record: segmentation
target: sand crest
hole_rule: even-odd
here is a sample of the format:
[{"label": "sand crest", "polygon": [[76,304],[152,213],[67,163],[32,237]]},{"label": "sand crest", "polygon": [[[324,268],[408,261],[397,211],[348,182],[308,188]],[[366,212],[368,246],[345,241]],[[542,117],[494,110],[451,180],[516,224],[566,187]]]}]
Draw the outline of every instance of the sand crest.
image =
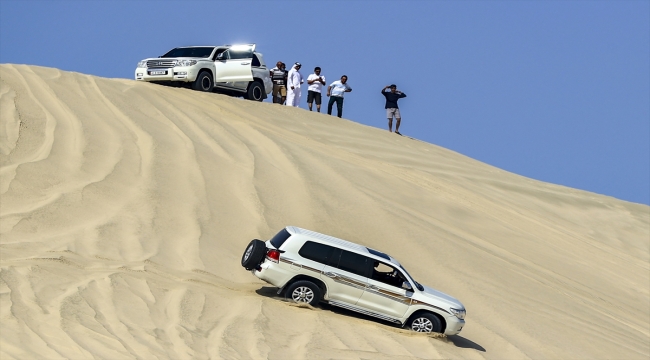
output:
[{"label": "sand crest", "polygon": [[[521,177],[445,149],[338,118],[298,109],[120,79],[106,79],[48,68],[0,64],[0,359],[48,358],[301,359],[332,358],[361,359],[533,358],[646,359],[650,356],[650,207]],[[417,280],[459,298],[467,308],[467,324],[460,336],[432,337],[413,334],[388,324],[328,306],[313,309],[294,306],[276,297],[275,290],[240,267],[240,256],[251,238],[267,239],[285,225],[299,226],[377,248],[399,259]]]}]

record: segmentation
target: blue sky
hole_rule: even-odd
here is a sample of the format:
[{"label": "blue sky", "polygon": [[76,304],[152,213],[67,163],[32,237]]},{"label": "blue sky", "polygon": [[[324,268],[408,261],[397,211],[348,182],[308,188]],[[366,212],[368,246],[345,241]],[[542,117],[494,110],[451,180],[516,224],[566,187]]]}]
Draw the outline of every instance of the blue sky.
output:
[{"label": "blue sky", "polygon": [[400,132],[450,149],[501,168],[531,178],[599,193],[638,203],[650,204],[650,1],[352,1],[128,1],[0,0],[0,62],[39,65],[113,78],[132,78],[136,63],[145,57],[155,57],[176,46],[255,42],[268,64],[302,62],[304,77],[317,65],[330,82],[346,74],[354,91],[345,97],[344,118],[383,129],[387,127],[380,89],[393,82],[409,96],[399,101],[403,119]]}]

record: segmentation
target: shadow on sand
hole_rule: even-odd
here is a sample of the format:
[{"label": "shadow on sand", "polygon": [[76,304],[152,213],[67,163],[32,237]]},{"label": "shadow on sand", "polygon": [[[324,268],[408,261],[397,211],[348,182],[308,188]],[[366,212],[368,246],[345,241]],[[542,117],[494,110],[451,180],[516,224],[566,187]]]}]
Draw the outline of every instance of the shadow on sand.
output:
[{"label": "shadow on sand", "polygon": [[284,299],[282,295],[277,295],[278,288],[274,287],[264,286],[259,289],[254,291],[258,294],[265,297],[274,298],[279,300]]},{"label": "shadow on sand", "polygon": [[[322,310],[331,312],[345,316],[354,318],[365,321],[376,323],[380,323],[398,332],[406,334],[419,336],[421,334],[406,330],[399,325],[386,321],[349,310],[329,305],[330,304],[322,303],[319,306]],[[485,348],[459,335],[446,336],[442,335],[438,336],[432,334],[430,337],[439,339],[443,339],[447,343],[452,342],[456,347],[474,349],[482,352],[486,352]],[[283,294],[277,294],[278,288],[268,286],[264,286],[254,292],[259,295],[276,300],[293,304],[293,303],[285,299]],[[311,308],[308,304],[305,308]]]},{"label": "shadow on sand", "polygon": [[486,352],[485,348],[474,342],[459,335],[451,335],[446,338],[456,346],[462,348],[468,348],[478,350],[476,351]]}]

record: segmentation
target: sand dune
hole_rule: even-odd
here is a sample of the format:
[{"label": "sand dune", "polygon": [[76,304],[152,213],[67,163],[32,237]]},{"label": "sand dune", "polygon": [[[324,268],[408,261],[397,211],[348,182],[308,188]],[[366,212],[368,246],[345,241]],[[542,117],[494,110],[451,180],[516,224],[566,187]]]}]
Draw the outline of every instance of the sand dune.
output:
[{"label": "sand dune", "polygon": [[[647,359],[650,355],[650,207],[521,177],[445,149],[338,118],[280,106],[120,79],[107,79],[33,66],[0,65],[0,287],[0,359],[178,358],[275,359],[347,358],[352,359],[530,358]],[[267,239],[285,225],[299,226],[377,248],[398,258],[417,280],[459,298],[467,308],[467,324],[460,336],[434,337],[413,334],[388,324],[331,307],[301,308],[277,298],[273,289],[244,270],[238,261],[250,238]]]}]

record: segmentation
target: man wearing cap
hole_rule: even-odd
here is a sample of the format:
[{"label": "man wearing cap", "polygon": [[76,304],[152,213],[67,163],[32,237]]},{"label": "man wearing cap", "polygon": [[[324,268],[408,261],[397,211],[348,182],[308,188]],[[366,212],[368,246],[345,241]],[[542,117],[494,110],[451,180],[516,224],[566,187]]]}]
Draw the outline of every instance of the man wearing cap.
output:
[{"label": "man wearing cap", "polygon": [[[387,115],[389,131],[392,132],[392,125],[393,117],[397,119],[396,123],[395,134],[402,135],[398,132],[401,121],[401,117],[397,102],[400,99],[406,97],[406,94],[402,93],[401,91],[397,91],[395,83],[383,88],[381,92],[385,97],[386,99],[385,107]],[[390,88],[389,92],[385,91]]]},{"label": "man wearing cap", "polygon": [[298,107],[300,101],[301,93],[301,84],[303,83],[303,79],[301,74],[299,71],[302,65],[298,62],[296,62],[288,74],[287,87],[287,94],[286,105],[289,106]]}]

